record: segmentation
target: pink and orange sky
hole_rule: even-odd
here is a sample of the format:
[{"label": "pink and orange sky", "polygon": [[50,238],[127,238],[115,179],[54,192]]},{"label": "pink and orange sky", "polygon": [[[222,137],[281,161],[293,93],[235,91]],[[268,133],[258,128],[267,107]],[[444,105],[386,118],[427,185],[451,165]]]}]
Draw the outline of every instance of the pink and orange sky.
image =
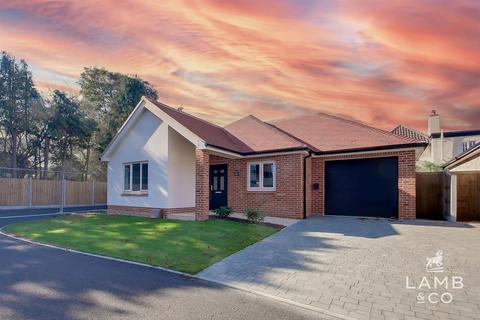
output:
[{"label": "pink and orange sky", "polygon": [[400,123],[425,130],[427,114],[434,108],[441,114],[443,129],[471,129],[480,127],[480,1],[401,0],[377,1],[253,0],[235,1],[213,0],[152,0],[12,1],[0,0],[0,49],[27,61],[31,66],[37,86],[46,89],[58,88],[78,91],[77,80],[84,66],[97,66],[124,73],[136,74],[152,83],[158,91],[160,101],[175,106],[183,106],[185,110],[223,125],[250,113],[268,120],[320,111],[351,117],[387,130]]}]

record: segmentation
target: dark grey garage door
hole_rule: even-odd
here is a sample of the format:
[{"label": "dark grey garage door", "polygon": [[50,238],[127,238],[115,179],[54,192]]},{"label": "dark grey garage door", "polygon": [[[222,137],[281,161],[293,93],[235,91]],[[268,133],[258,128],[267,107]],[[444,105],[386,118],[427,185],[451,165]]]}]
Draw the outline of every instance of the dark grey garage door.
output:
[{"label": "dark grey garage door", "polygon": [[325,161],[325,213],[332,215],[366,216],[379,217],[398,217],[398,157],[390,157],[386,158],[377,158],[353,160]]}]

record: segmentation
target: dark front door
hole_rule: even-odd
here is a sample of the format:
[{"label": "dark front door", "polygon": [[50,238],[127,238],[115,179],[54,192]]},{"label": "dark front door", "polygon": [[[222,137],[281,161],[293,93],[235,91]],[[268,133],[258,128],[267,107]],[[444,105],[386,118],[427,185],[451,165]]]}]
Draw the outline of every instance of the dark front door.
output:
[{"label": "dark front door", "polygon": [[219,165],[211,165],[210,168],[210,209],[216,209],[223,206],[227,206],[227,164],[221,164]]},{"label": "dark front door", "polygon": [[398,157],[388,157],[386,158],[377,158],[353,160],[325,161],[325,213],[332,215],[367,216],[388,218],[393,217],[398,218]]}]

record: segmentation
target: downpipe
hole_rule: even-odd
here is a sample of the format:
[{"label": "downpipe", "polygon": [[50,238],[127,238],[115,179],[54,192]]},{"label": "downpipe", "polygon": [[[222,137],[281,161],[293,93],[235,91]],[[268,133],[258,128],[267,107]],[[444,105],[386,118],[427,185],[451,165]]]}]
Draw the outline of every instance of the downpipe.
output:
[{"label": "downpipe", "polygon": [[310,151],[308,151],[308,155],[306,155],[303,159],[303,179],[304,183],[303,194],[303,219],[306,219],[307,217],[307,205],[306,200],[307,192],[307,188],[312,187],[308,185],[307,184],[307,169],[306,165],[307,163],[307,159],[312,157],[312,152]]}]

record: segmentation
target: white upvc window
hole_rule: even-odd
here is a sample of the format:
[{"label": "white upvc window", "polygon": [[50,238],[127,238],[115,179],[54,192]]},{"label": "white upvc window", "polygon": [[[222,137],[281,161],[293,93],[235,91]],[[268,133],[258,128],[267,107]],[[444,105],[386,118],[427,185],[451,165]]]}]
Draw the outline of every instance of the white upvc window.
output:
[{"label": "white upvc window", "polygon": [[124,191],[129,192],[137,192],[148,191],[148,162],[144,161],[138,162],[125,163],[123,167],[124,173]]},{"label": "white upvc window", "polygon": [[259,161],[257,162],[249,162],[247,165],[247,191],[276,191],[276,167],[274,161]]},{"label": "white upvc window", "polygon": [[466,151],[476,146],[477,143],[480,143],[480,141],[478,140],[471,140],[469,141],[465,141],[462,143],[463,149],[463,151]]}]

